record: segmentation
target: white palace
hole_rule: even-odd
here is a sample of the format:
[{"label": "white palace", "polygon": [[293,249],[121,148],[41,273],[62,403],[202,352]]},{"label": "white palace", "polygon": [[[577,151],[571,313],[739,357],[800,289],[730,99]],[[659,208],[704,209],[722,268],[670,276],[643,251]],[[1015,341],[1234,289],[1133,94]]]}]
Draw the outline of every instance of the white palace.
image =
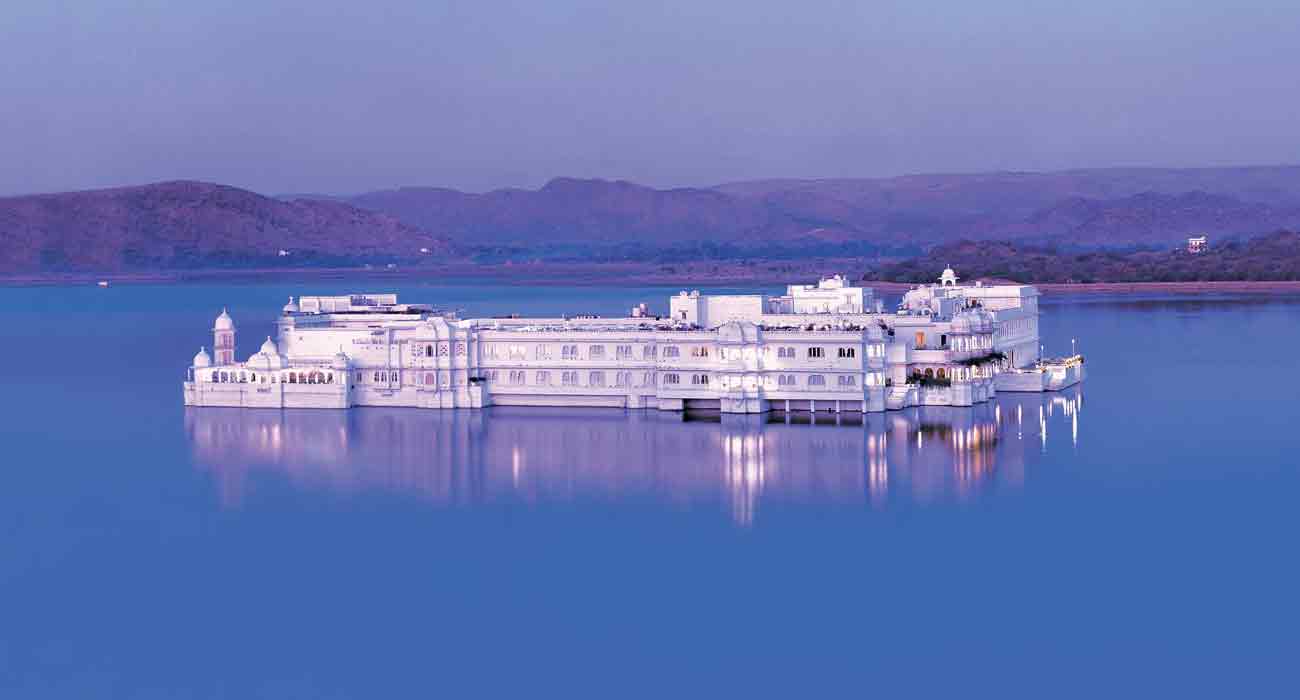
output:
[{"label": "white palace", "polygon": [[782,411],[874,412],[920,405],[968,406],[989,400],[999,391],[1054,391],[1080,382],[1084,374],[1082,356],[1048,360],[1040,358],[1037,289],[1026,285],[961,285],[950,268],[937,283],[908,290],[896,311],[886,312],[870,289],[852,286],[838,275],[816,285],[789,285],[786,295],[709,295],[683,291],[670,299],[668,316],[651,315],[643,303],[624,318],[575,317],[463,319],[427,305],[399,303],[394,293],[291,298],[278,320],[277,335],[244,361],[236,361],[235,324],[225,311],[215,320],[213,355],[203,349],[194,357],[183,386],[185,405],[281,408],[346,408],[354,406],[397,406],[431,408],[479,408],[492,405],[654,408],[663,410],[712,409],[727,413]]}]

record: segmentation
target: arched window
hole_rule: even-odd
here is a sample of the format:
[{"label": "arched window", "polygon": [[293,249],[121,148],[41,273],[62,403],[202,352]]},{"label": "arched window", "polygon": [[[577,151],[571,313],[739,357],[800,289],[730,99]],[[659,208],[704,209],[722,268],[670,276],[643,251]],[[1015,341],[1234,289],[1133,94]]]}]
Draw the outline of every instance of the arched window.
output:
[{"label": "arched window", "polygon": [[398,371],[391,371],[389,374],[389,380],[392,382],[399,382],[399,375]]},{"label": "arched window", "polygon": [[939,368],[936,373],[937,378],[942,379],[946,377],[946,373],[944,368]]},{"label": "arched window", "polygon": [[932,368],[926,368],[924,371],[924,376],[928,378],[934,378],[934,372]]},{"label": "arched window", "polygon": [[296,384],[297,382],[297,378],[296,373],[292,372],[288,374],[289,383],[293,383]]},{"label": "arched window", "polygon": [[382,373],[376,370],[373,375],[373,380],[375,383],[379,383],[383,381],[382,377]]},{"label": "arched window", "polygon": [[330,372],[332,373],[327,374],[326,377],[326,383],[330,384],[334,383],[334,373]]},{"label": "arched window", "polygon": [[823,376],[815,374],[809,376],[808,381],[809,386],[825,386],[825,380]]}]

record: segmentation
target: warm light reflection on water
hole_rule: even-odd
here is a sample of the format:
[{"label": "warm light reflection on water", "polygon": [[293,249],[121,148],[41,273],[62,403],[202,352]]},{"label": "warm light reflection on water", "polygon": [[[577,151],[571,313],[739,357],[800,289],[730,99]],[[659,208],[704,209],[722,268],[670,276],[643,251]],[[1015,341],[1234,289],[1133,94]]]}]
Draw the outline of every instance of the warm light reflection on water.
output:
[{"label": "warm light reflection on water", "polygon": [[[893,504],[972,499],[989,488],[1020,488],[1039,453],[1058,443],[1048,436],[1057,421],[1068,422],[1071,447],[1078,447],[1081,394],[1078,388],[1055,395],[1005,395],[992,403],[970,408],[924,407],[873,415],[791,414],[745,416],[576,409],[496,408],[484,411],[434,411],[368,408],[345,412],[217,409],[187,409],[186,426],[197,464],[215,476],[223,506],[238,507],[262,478],[279,476],[304,489],[328,489],[342,494],[379,490],[407,493],[437,505],[495,502],[559,503],[584,499],[614,501],[633,499],[677,507],[723,507],[739,525],[752,525],[765,505],[784,503],[842,505],[885,508]],[[1024,413],[1038,412],[1037,425],[1025,425]]]}]

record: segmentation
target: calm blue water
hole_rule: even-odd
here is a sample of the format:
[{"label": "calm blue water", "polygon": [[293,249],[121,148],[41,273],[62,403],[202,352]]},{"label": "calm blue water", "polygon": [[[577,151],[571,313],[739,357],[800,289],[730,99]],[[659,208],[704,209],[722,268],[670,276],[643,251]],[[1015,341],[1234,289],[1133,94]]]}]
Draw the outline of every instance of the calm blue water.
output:
[{"label": "calm blue water", "polygon": [[[1049,352],[1065,353],[1076,336],[1092,373],[1082,388],[1058,395],[1013,395],[974,410],[916,410],[815,424],[652,413],[502,409],[456,413],[363,409],[347,413],[186,410],[181,405],[181,374],[224,304],[238,323],[241,356],[256,349],[288,294],[341,292],[337,284],[0,289],[0,412],[0,698],[393,698],[526,696],[1235,697],[1291,696],[1297,640],[1298,428],[1300,301],[1250,298],[1052,300],[1041,321]],[[405,285],[402,298],[463,308],[468,315],[586,310],[613,315],[642,300],[662,307],[669,289]]]}]

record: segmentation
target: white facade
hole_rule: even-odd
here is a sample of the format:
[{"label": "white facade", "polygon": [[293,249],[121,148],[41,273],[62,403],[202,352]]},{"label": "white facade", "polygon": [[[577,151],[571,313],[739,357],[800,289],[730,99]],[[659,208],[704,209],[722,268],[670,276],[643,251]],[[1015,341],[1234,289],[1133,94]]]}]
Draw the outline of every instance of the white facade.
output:
[{"label": "white facade", "polygon": [[[278,334],[245,362],[234,362],[234,323],[224,311],[214,328],[215,360],[202,350],[193,360],[183,387],[186,406],[296,407],[404,406],[434,408],[477,408],[490,405],[595,406],[673,410],[703,408],[738,414],[782,410],[870,412],[921,404],[969,406],[992,398],[1004,373],[1017,375],[1007,389],[1040,391],[1058,386],[1033,385],[1038,355],[1036,291],[1031,287],[928,286],[909,292],[897,314],[872,310],[872,293],[835,276],[815,286],[790,286],[786,296],[678,294],[670,299],[670,317],[655,317],[639,306],[629,318],[460,319],[425,305],[399,304],[392,294],[291,298],[278,321]],[[1081,361],[1074,382],[1082,378]]]}]

